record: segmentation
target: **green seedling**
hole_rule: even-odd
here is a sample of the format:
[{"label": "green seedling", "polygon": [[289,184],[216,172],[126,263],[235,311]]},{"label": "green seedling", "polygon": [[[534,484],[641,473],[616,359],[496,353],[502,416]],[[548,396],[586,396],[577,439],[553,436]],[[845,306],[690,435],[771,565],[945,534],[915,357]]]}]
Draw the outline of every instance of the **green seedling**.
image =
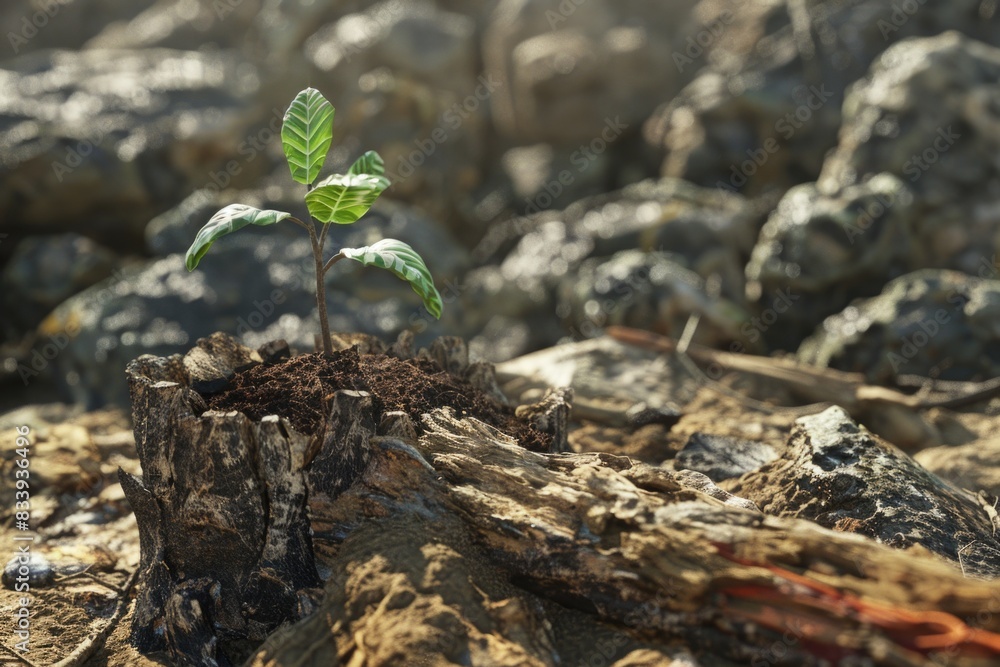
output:
[{"label": "green seedling", "polygon": [[[325,274],[341,259],[352,259],[364,265],[387,269],[409,284],[432,316],[440,319],[442,308],[441,297],[423,260],[407,243],[394,239],[384,239],[365,247],[342,249],[324,261],[324,247],[331,224],[353,224],[365,215],[390,182],[384,174],[384,161],[375,151],[368,151],[354,162],[346,174],[333,174],[316,183],[332,141],[334,108],[316,89],[308,88],[297,95],[284,116],[281,133],[282,145],[293,179],[307,186],[305,201],[310,216],[307,223],[286,212],[261,209],[234,203],[217,212],[198,233],[186,254],[187,270],[194,270],[216,240],[248,225],[267,226],[286,220],[302,227],[308,232],[311,241],[316,275],[316,294],[324,353],[332,352],[325,294]],[[322,224],[318,233],[316,221]]]}]

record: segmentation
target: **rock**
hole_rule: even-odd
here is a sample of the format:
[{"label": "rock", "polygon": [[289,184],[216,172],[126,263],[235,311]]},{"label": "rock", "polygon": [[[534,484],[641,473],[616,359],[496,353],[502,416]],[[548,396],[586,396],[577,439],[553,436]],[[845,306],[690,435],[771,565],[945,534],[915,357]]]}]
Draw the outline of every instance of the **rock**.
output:
[{"label": "rock", "polygon": [[[817,186],[825,193],[836,194],[848,186],[866,181],[873,174],[888,172],[903,180],[914,194],[911,249],[908,258],[908,268],[950,268],[977,275],[982,264],[998,247],[996,237],[1000,169],[994,157],[1000,149],[1000,108],[995,83],[1000,75],[1000,50],[951,31],[935,37],[909,40],[890,47],[872,66],[869,74],[851,88],[844,103],[844,120],[838,144],[825,163]],[[926,105],[918,100],[938,100],[938,104]],[[989,41],[997,43],[995,31]]]},{"label": "rock", "polygon": [[[663,155],[661,174],[754,195],[769,191],[783,192],[795,184],[816,180],[824,166],[825,154],[836,145],[843,104],[845,116],[853,116],[856,108],[849,100],[844,106],[845,91],[889,45],[912,36],[935,35],[949,28],[997,44],[996,17],[979,18],[979,0],[966,0],[946,5],[889,3],[878,0],[854,2],[780,0],[752,4],[704,0],[693,10],[703,38],[682,62],[687,71],[703,70],[677,96],[663,95],[663,104],[645,124],[645,139]],[[870,155],[853,162],[862,172],[892,171],[902,163]],[[915,110],[927,108],[915,100],[934,98],[935,92],[928,97],[915,97],[906,105]],[[878,130],[886,133],[896,126],[888,114]],[[925,63],[927,59],[913,52],[900,62]],[[867,143],[870,133],[859,132],[849,141]],[[868,115],[869,127],[881,119]]]},{"label": "rock", "polygon": [[773,322],[760,333],[772,349],[793,349],[828,316],[840,311],[856,298],[874,296],[886,282],[908,271],[915,257],[914,238],[917,225],[912,193],[902,181],[889,174],[880,174],[861,184],[848,187],[834,195],[824,194],[813,183],[796,186],[786,193],[762,229],[746,271],[748,297],[763,311],[783,297],[794,298],[795,306],[778,313],[778,326]]},{"label": "rock", "polygon": [[[311,248],[306,233],[294,224],[280,225],[265,229],[249,228],[217,242],[195,272],[187,272],[182,254],[211,213],[234,201],[267,208],[298,211],[302,200],[280,189],[219,194],[200,190],[175,209],[152,222],[146,239],[150,247],[166,257],[128,269],[61,304],[42,324],[40,346],[65,335],[69,338],[64,350],[43,359],[42,372],[54,375],[66,394],[87,405],[124,404],[127,400],[118,377],[130,359],[145,353],[164,355],[176,353],[197,338],[221,331],[236,334],[253,347],[281,338],[298,349],[311,350],[318,327]],[[406,327],[414,328],[425,342],[443,331],[463,332],[461,311],[447,302],[441,322],[428,315],[407,284],[389,273],[342,262],[327,276],[327,298],[332,329],[363,331],[390,338]],[[445,296],[452,277],[462,271],[468,256],[441,228],[408,208],[380,201],[369,216],[354,226],[332,225],[326,248],[368,245],[383,237],[394,237],[411,244],[425,259]],[[33,369],[31,355],[20,363]]]},{"label": "rock", "polygon": [[147,9],[155,4],[157,0],[97,0],[90,2],[67,0],[47,3],[7,3],[0,10],[0,24],[5,27],[4,42],[14,56],[56,48],[77,50],[83,47],[88,40],[105,30],[108,25],[128,20],[136,13]]},{"label": "rock", "polygon": [[879,296],[858,301],[841,312],[828,318],[814,335],[804,341],[796,354],[801,361],[865,374],[871,383],[894,384],[903,374],[962,381],[985,380],[1000,375],[1000,357],[995,342],[1000,334],[1000,281],[979,279],[957,272],[928,269],[904,275],[887,284]]},{"label": "rock", "polygon": [[564,324],[574,339],[589,338],[598,334],[601,328],[612,325],[620,325],[651,329],[677,338],[681,336],[691,315],[700,316],[700,325],[693,339],[700,344],[717,347],[739,338],[740,325],[749,319],[749,314],[727,300],[710,297],[701,278],[677,263],[671,254],[636,250],[617,252],[608,259],[593,259],[584,261],[571,278],[565,278],[560,287],[557,314],[562,316]]},{"label": "rock", "polygon": [[614,181],[617,175],[611,173],[616,161],[610,150],[601,153],[583,152],[576,147],[560,148],[543,143],[511,148],[502,155],[500,160],[505,179],[510,185],[510,208],[519,215],[528,215],[544,210],[556,210],[565,208],[577,201],[605,188],[605,184]]},{"label": "rock", "polygon": [[[81,232],[94,239],[116,250],[140,251],[143,228],[148,221],[197,187],[250,183],[266,172],[266,160],[253,160],[261,152],[253,145],[268,128],[249,130],[268,116],[247,106],[260,83],[253,68],[233,54],[158,50],[94,50],[78,52],[52,51],[33,53],[3,63],[0,73],[0,163],[0,206],[5,212],[2,230],[21,235]],[[272,111],[271,124],[278,128],[284,107]]]},{"label": "rock", "polygon": [[[550,345],[568,333],[578,338],[594,335],[604,321],[580,310],[587,298],[572,293],[590,283],[596,268],[621,251],[621,264],[631,266],[639,274],[634,282],[642,293],[649,294],[653,287],[646,269],[656,264],[658,280],[667,280],[666,274],[685,276],[697,294],[689,301],[673,300],[671,312],[637,314],[631,321],[650,328],[668,318],[683,325],[687,315],[699,309],[698,303],[707,304],[702,278],[719,282],[721,294],[734,304],[712,302],[709,317],[721,328],[738,329],[744,289],[743,266],[753,244],[758,217],[753,207],[740,196],[696,187],[673,179],[645,181],[613,193],[587,198],[561,212],[545,211],[498,228],[471,251],[474,262],[505,254],[499,266],[488,266],[471,271],[466,277],[463,303],[490,303],[489,316],[528,321],[528,340],[522,351]],[[481,318],[473,325],[485,329],[488,319]],[[673,282],[679,285],[685,279],[678,277]]]},{"label": "rock", "polygon": [[714,482],[734,478],[762,467],[777,458],[777,452],[766,443],[704,433],[696,433],[690,436],[684,447],[675,457],[675,468],[679,470],[691,470],[705,475]]},{"label": "rock", "polygon": [[680,28],[694,2],[673,3],[667,12],[642,3],[617,4],[608,2],[569,3],[556,1],[503,0],[497,7],[484,38],[485,74],[502,82],[491,102],[499,130],[520,145],[541,142],[557,145],[611,141],[607,120],[636,129],[657,104],[680,87],[681,77],[671,55],[680,40]]},{"label": "rock", "polygon": [[859,426],[840,407],[831,407],[821,413],[798,419],[784,451],[778,459],[744,475],[728,488],[732,493],[758,503],[766,514],[809,519],[834,530],[860,533],[899,549],[920,545],[951,562],[972,576],[993,577],[1000,575],[1000,551],[996,550],[993,526],[974,495],[926,471],[906,455]]},{"label": "rock", "polygon": [[24,556],[15,556],[3,567],[2,582],[5,587],[11,590],[15,590],[18,583],[26,584],[32,589],[50,587],[55,579],[55,570],[47,558],[36,552],[31,552]]},{"label": "rock", "polygon": [[462,214],[471,207],[471,193],[482,181],[489,120],[489,100],[498,83],[478,72],[474,21],[460,14],[440,10],[428,2],[405,3],[384,2],[344,16],[316,31],[303,45],[310,69],[338,94],[330,99],[337,109],[335,137],[344,137],[343,149],[335,150],[330,166],[347,168],[353,158],[344,152],[377,149],[385,160],[387,175],[392,182],[390,196],[419,206],[465,241],[476,238],[482,229],[470,228],[471,217]]},{"label": "rock", "polygon": [[200,3],[183,0],[156,0],[147,8],[134,8],[124,20],[112,22],[86,43],[85,48],[91,49],[110,48],[166,48],[196,51],[207,47],[241,49],[250,51],[246,34],[262,11],[260,0],[247,0]]},{"label": "rock", "polygon": [[72,233],[47,237],[29,237],[21,240],[0,277],[5,302],[4,311],[10,315],[4,319],[5,336],[15,338],[32,329],[56,306],[64,300],[112,274],[116,261],[115,255],[108,249],[79,234]]},{"label": "rock", "polygon": [[379,67],[387,67],[398,76],[419,81],[437,90],[467,94],[473,86],[476,76],[475,63],[474,21],[461,14],[438,9],[430,2],[401,3],[383,2],[357,13],[347,13],[335,22],[323,27],[310,37],[306,44],[307,57],[320,69],[339,77],[358,77]]}]

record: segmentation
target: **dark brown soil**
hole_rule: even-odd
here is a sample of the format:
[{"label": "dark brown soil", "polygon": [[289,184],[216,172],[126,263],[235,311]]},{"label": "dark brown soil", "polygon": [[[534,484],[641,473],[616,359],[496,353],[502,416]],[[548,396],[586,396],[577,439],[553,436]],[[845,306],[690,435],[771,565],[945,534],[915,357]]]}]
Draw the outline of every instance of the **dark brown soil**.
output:
[{"label": "dark brown soil", "polygon": [[273,413],[288,418],[295,430],[312,435],[322,426],[327,398],[340,389],[362,390],[372,393],[376,411],[376,424],[383,412],[397,410],[408,412],[420,434],[423,427],[421,415],[439,407],[451,406],[458,416],[472,416],[505,432],[517,439],[522,446],[537,451],[547,451],[552,438],[515,417],[513,409],[500,404],[464,380],[444,371],[430,360],[403,360],[381,354],[360,355],[354,347],[328,356],[321,354],[305,354],[274,363],[257,365],[237,373],[222,391],[204,396],[211,409],[226,411],[237,410],[255,421]]}]

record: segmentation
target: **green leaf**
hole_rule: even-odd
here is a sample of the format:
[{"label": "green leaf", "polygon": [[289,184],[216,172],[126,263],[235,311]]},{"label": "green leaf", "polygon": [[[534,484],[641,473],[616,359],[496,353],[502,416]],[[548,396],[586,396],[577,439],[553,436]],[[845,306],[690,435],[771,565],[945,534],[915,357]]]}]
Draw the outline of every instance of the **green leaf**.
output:
[{"label": "green leaf", "polygon": [[319,221],[325,223],[350,224],[355,222],[369,210],[379,196],[390,184],[388,179],[381,175],[354,173],[352,174],[335,174],[323,180],[305,196],[305,200],[310,214]]},{"label": "green leaf", "polygon": [[349,175],[360,174],[365,174],[378,176],[382,176],[385,170],[383,161],[379,154],[375,151],[367,151],[353,163],[348,172]]},{"label": "green leaf", "polygon": [[308,87],[297,95],[284,115],[283,123],[281,131],[282,145],[293,179],[297,182],[308,185],[315,181],[323,165],[332,140],[332,122],[335,110],[319,91]]},{"label": "green leaf", "polygon": [[412,289],[421,297],[428,312],[437,319],[441,318],[442,308],[441,297],[423,260],[407,243],[394,239],[383,239],[370,246],[355,248],[345,248],[340,251],[345,257],[355,260],[367,266],[374,266],[387,269],[402,279],[410,283]]},{"label": "green leaf", "polygon": [[214,242],[223,236],[236,231],[248,225],[268,226],[290,217],[289,213],[273,210],[263,210],[240,204],[232,204],[222,209],[214,215],[197,234],[194,241],[186,254],[186,266],[189,271],[193,271]]}]

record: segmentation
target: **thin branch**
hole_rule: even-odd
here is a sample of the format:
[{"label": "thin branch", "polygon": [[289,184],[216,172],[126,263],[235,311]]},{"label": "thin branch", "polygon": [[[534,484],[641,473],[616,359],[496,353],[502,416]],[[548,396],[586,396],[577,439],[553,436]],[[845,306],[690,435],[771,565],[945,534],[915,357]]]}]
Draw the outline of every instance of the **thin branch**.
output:
[{"label": "thin branch", "polygon": [[[138,565],[130,575],[121,589],[116,589],[120,594],[113,613],[106,624],[99,630],[91,634],[67,656],[53,665],[53,667],[78,667],[86,662],[96,649],[102,645],[124,616],[129,606],[130,591],[137,581],[139,569]],[[97,580],[101,584],[109,588],[113,587]]]},{"label": "thin branch", "polygon": [[342,252],[338,252],[338,253],[329,259],[323,267],[323,274],[325,275],[334,264],[345,257]]},{"label": "thin branch", "polygon": [[310,226],[304,222],[292,216],[286,219],[302,227],[308,231],[310,231]]},{"label": "thin branch", "polygon": [[319,237],[319,245],[322,250],[325,246],[326,238],[332,223],[326,223],[322,224],[322,228]]}]

